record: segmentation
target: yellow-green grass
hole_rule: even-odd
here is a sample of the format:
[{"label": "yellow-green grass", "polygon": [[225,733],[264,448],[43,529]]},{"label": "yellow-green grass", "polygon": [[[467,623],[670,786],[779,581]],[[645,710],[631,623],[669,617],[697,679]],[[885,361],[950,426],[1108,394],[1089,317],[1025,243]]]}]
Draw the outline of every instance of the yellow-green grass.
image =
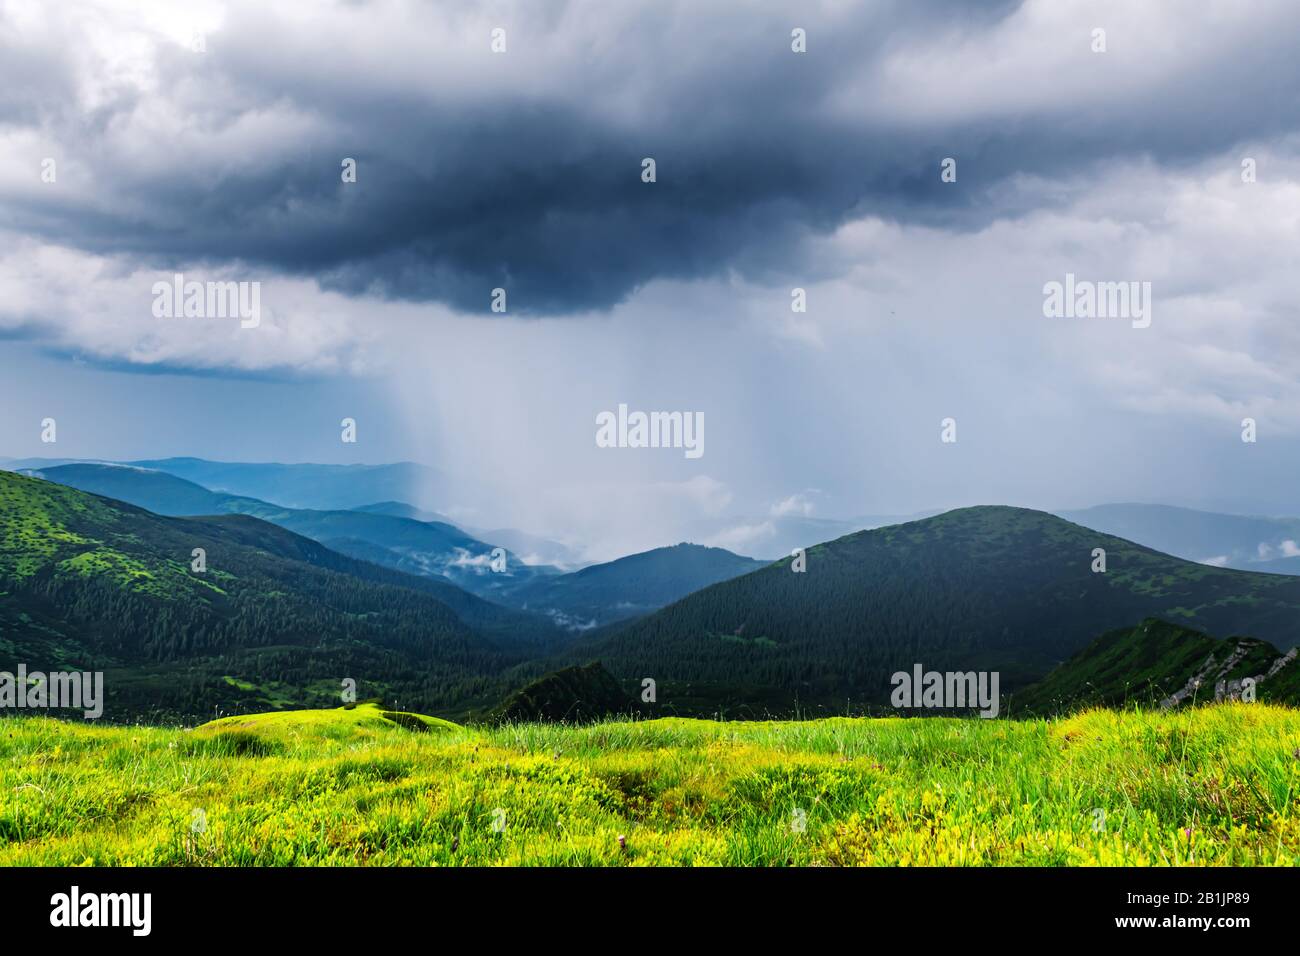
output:
[{"label": "yellow-green grass", "polygon": [[1092,711],[1057,721],[899,718],[733,723],[672,719],[575,727],[530,724],[474,729],[371,707],[226,718],[195,730],[90,726],[44,718],[0,719],[0,864],[187,865],[714,865],[1243,865],[1300,863],[1300,712],[1256,703],[1208,706],[1177,713]]},{"label": "yellow-green grass", "polygon": [[[378,731],[403,727],[409,730],[446,732],[463,730],[459,725],[439,718],[418,714],[386,710],[373,703],[364,703],[351,707],[322,710],[291,710],[224,717],[202,725],[194,731],[195,739],[219,742],[233,735],[252,734],[264,739],[307,736],[321,736],[352,740],[362,739],[358,732],[362,730]],[[376,739],[374,734],[365,734],[364,739]]]}]

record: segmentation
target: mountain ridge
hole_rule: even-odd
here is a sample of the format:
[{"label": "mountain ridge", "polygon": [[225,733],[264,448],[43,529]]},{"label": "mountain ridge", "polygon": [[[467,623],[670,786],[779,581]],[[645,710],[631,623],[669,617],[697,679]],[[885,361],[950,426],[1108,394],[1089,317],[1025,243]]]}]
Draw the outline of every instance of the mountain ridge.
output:
[{"label": "mountain ridge", "polygon": [[1297,705],[1300,701],[1288,679],[1273,681],[1293,662],[1296,653],[1294,647],[1286,654],[1267,642],[1247,637],[1214,638],[1205,633],[1156,618],[1149,618],[1132,627],[1114,629],[1098,637],[1036,683],[1009,698],[1010,712],[1051,714],[1094,707],[1120,707],[1137,706],[1166,708],[1242,696],[1242,679],[1254,680],[1258,699]]},{"label": "mountain ridge", "polygon": [[[884,708],[890,674],[918,663],[942,669],[1000,671],[1004,690],[1028,686],[1102,633],[1153,616],[1171,617],[1212,633],[1243,633],[1280,643],[1300,636],[1300,581],[1281,576],[1218,568],[1178,559],[1039,511],[1001,506],[975,506],[908,523],[855,533],[806,550],[807,572],[793,572],[791,557],[733,580],[715,584],[594,641],[581,641],[562,656],[574,660],[599,658],[619,679],[657,678],[662,700],[684,712],[788,713],[800,708],[843,713],[846,708]],[[1094,574],[1095,548],[1107,550],[1107,571]]]}]

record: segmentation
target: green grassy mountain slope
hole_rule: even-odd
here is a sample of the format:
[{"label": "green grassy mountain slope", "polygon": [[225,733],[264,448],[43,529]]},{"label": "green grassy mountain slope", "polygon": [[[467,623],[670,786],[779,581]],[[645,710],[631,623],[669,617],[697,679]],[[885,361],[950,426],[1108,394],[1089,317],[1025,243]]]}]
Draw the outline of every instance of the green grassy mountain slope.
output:
[{"label": "green grassy mountain slope", "polygon": [[[1300,638],[1300,581],[1287,577],[1221,569],[1180,560],[1033,510],[976,506],[931,518],[851,535],[808,549],[806,573],[793,573],[790,559],[698,592],[624,628],[573,648],[572,659],[600,658],[618,679],[656,678],[661,708],[696,713],[831,712],[860,707],[887,708],[891,674],[921,662],[927,669],[1000,671],[1003,693],[1035,681],[1104,632],[1156,615],[1213,633],[1250,634],[1288,648]],[[1091,572],[1094,548],[1107,550],[1107,572]]]},{"label": "green grassy mountain slope", "polygon": [[[167,518],[54,483],[0,472],[0,664],[9,669],[24,662],[30,670],[83,669],[105,671],[108,717],[211,716],[214,707],[245,710],[335,703],[344,677],[356,680],[362,696],[385,696],[391,704],[444,713],[478,697],[497,700],[502,689],[491,678],[524,656],[475,632],[415,579],[342,556],[313,541],[244,515],[194,519]],[[196,547],[206,552],[206,571],[195,573],[190,564]]]},{"label": "green grassy mountain slope", "polygon": [[[167,473],[133,466],[93,463],[77,463],[32,470],[30,474],[142,507],[159,514],[185,516],[224,514],[249,514],[330,546],[351,556],[409,574],[447,580],[475,594],[486,596],[553,570],[526,565],[507,550],[504,572],[493,572],[489,562],[494,546],[475,538],[451,524],[367,511],[291,509],[254,498],[211,491],[193,482]],[[531,624],[533,631],[550,627],[539,620]],[[515,614],[515,624],[525,623]]]},{"label": "green grassy mountain slope", "polygon": [[[1275,683],[1269,673],[1283,655],[1269,643],[1250,638],[1217,640],[1204,633],[1150,617],[1136,626],[1107,632],[1051,672],[1043,680],[1010,697],[1009,712],[1054,713],[1096,706],[1120,707],[1129,706],[1157,707],[1176,698],[1177,704],[1215,701],[1217,683],[1257,677],[1257,697],[1294,705],[1300,702],[1282,682]],[[1291,664],[1285,661],[1276,673],[1280,674]]]},{"label": "green grassy mountain slope", "polygon": [[190,516],[220,514],[233,509],[226,505],[233,496],[212,491],[200,485],[164,472],[133,466],[103,463],[82,463],[78,462],[35,469],[24,469],[22,473],[142,507],[157,514],[172,516]]},{"label": "green grassy mountain slope", "polygon": [[[164,472],[132,466],[97,463],[77,463],[27,471],[32,475],[169,516],[194,516],[232,514],[251,515],[311,538],[346,556],[405,573],[400,576],[378,575],[349,563],[348,572],[425,591],[454,609],[466,624],[500,639],[536,647],[553,643],[562,636],[550,619],[540,614],[531,614],[483,599],[449,581],[449,577],[473,582],[487,573],[446,575],[439,572],[440,564],[455,564],[467,554],[490,553],[491,546],[471,538],[450,525],[423,527],[424,522],[345,512],[322,512],[287,509],[254,499],[210,491],[192,482]],[[423,584],[405,579],[411,575],[421,577]]]}]

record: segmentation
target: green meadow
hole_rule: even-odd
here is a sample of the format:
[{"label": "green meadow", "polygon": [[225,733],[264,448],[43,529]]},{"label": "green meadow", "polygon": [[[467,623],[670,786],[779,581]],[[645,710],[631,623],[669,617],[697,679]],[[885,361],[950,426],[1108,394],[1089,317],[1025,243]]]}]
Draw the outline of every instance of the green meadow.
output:
[{"label": "green meadow", "polygon": [[352,709],[287,712],[228,718],[192,730],[99,726],[37,718],[0,719],[0,863],[11,865],[600,865],[1294,865],[1300,861],[1300,711],[1256,703],[1203,706],[1179,712],[1093,710],[1057,720],[865,719],[730,723],[683,719],[609,722],[586,726],[527,724],[474,728],[362,704]]}]

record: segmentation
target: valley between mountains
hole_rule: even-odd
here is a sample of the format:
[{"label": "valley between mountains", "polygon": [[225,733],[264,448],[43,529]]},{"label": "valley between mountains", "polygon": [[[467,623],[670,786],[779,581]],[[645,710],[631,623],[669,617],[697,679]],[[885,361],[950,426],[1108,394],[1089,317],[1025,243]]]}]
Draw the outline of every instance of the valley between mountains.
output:
[{"label": "valley between mountains", "polygon": [[[104,671],[107,720],[183,723],[231,714],[338,705],[342,681],[385,706],[457,719],[595,719],[612,714],[777,718],[890,713],[890,674],[913,668],[1000,672],[1004,713],[1046,713],[1096,705],[1183,706],[1250,678],[1261,701],[1300,703],[1300,672],[1288,654],[1300,641],[1300,576],[1189,560],[1045,512],[998,506],[966,508],[808,543],[801,571],[792,557],[758,561],[718,548],[681,544],[574,569],[566,546],[513,530],[481,534],[402,502],[403,472],[310,473],[315,466],[242,465],[181,459],[148,463],[12,462],[0,478],[0,657],[10,667]],[[1200,550],[1219,546],[1245,556],[1249,537],[1290,531],[1234,516],[1211,516],[1197,541],[1178,543],[1158,515],[1116,505],[1099,524],[1146,524],[1145,536]],[[1106,570],[1093,570],[1097,548],[1105,550]],[[249,491],[277,495],[295,506],[260,499]]]}]

